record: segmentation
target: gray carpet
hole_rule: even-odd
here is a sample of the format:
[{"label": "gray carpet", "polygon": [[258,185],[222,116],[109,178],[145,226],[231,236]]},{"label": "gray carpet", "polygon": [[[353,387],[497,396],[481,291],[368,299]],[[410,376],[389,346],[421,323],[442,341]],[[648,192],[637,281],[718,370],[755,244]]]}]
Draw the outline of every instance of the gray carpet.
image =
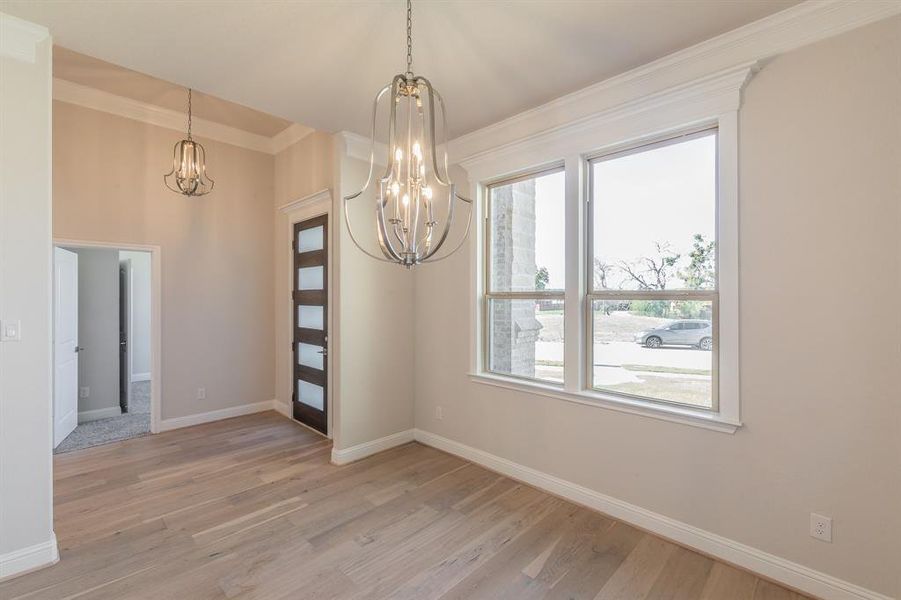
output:
[{"label": "gray carpet", "polygon": [[131,438],[150,434],[150,381],[143,381],[131,383],[131,399],[128,413],[115,417],[79,424],[73,432],[55,449],[54,453],[58,454]]}]

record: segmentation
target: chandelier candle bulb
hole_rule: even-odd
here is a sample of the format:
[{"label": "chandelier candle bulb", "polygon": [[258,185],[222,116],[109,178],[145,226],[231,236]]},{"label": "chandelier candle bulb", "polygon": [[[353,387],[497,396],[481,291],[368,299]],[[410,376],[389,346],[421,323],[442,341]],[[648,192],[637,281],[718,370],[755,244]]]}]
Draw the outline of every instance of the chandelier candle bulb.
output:
[{"label": "chandelier candle bulb", "polygon": [[[344,216],[350,239],[359,249],[373,258],[411,268],[415,265],[444,259],[458,250],[467,239],[472,220],[472,201],[456,193],[456,189],[448,174],[446,111],[443,98],[425,77],[414,74],[412,66],[412,5],[407,0],[407,67],[405,73],[398,75],[376,95],[372,112],[371,143],[369,172],[362,189],[357,193],[344,197]],[[350,202],[361,197],[371,186],[375,194],[375,224],[378,248],[371,251],[361,245],[354,234],[350,212]],[[450,236],[455,218],[457,204],[461,202],[467,205],[467,220],[461,238],[453,249],[438,256],[438,252]],[[387,155],[384,162],[376,160],[376,123],[380,114],[379,106],[387,104]],[[434,202],[440,202],[445,206],[438,211],[441,221],[435,219]],[[375,174],[376,164],[388,164],[381,176]]]}]

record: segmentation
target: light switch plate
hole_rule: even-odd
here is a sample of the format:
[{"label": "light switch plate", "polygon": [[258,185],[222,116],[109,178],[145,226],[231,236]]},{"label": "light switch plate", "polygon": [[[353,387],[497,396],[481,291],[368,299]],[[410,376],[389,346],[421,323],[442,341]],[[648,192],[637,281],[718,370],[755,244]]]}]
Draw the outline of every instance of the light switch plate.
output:
[{"label": "light switch plate", "polygon": [[21,320],[3,320],[0,324],[0,341],[6,342],[9,341],[21,341]]}]

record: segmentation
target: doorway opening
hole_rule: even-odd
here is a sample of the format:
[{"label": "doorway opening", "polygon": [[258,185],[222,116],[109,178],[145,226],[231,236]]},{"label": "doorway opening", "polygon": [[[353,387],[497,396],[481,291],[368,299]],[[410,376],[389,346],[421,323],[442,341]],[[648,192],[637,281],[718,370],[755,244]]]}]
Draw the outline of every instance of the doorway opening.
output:
[{"label": "doorway opening", "polygon": [[110,245],[57,242],[54,248],[54,453],[61,453],[146,435],[156,430],[159,378],[155,368],[155,310],[158,296],[155,257],[152,249],[115,247]]}]

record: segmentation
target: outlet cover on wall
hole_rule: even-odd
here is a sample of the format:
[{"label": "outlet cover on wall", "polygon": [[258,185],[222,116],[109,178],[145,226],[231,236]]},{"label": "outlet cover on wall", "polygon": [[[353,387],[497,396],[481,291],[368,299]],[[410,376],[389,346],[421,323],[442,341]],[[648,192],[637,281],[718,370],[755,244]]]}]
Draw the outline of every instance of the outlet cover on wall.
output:
[{"label": "outlet cover on wall", "polygon": [[205,388],[198,388],[197,391],[197,398],[198,400],[202,400],[206,399],[206,392]]},{"label": "outlet cover on wall", "polygon": [[441,406],[436,406],[435,413],[435,419],[438,420],[442,420],[443,418],[443,407]]},{"label": "outlet cover on wall", "polygon": [[90,387],[88,386],[84,386],[79,388],[79,398],[84,399],[88,398],[90,395]]},{"label": "outlet cover on wall", "polygon": [[815,513],[810,513],[810,535],[817,539],[828,542],[832,542],[832,518],[827,516],[822,515]]},{"label": "outlet cover on wall", "polygon": [[17,320],[3,320],[0,324],[0,341],[21,341],[21,321]]}]

